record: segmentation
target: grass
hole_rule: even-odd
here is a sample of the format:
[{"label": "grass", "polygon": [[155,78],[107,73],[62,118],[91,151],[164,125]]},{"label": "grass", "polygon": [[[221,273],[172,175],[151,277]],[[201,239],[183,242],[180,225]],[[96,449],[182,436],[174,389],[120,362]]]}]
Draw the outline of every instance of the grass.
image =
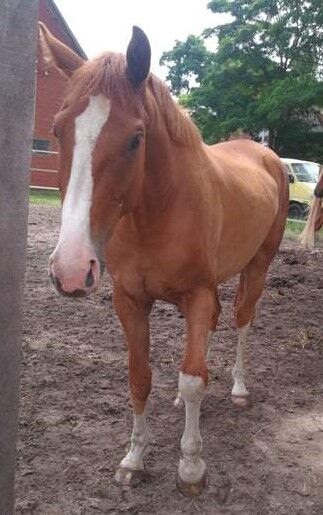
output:
[{"label": "grass", "polygon": [[[286,225],[284,235],[284,239],[291,240],[298,240],[300,235],[303,230],[305,226],[305,222],[299,221],[295,221],[288,219],[286,223]],[[321,247],[323,243],[323,229],[322,229],[317,233],[316,234],[316,244]]]},{"label": "grass", "polygon": [[[58,191],[49,190],[33,189],[29,189],[29,197],[30,203],[60,207],[61,203],[60,198]],[[294,240],[298,240],[298,238],[303,229],[305,224],[300,221],[287,220],[284,235],[284,239]],[[321,230],[318,236],[319,243],[323,242],[323,230]]]},{"label": "grass", "polygon": [[59,207],[61,205],[60,198],[58,191],[48,190],[34,189],[30,189],[29,192],[29,199],[30,203],[35,204],[37,204],[55,206]]},{"label": "grass", "polygon": [[290,239],[294,240],[298,239],[299,236],[303,230],[305,226],[305,222],[299,221],[287,220],[284,234],[284,238],[286,239]]}]

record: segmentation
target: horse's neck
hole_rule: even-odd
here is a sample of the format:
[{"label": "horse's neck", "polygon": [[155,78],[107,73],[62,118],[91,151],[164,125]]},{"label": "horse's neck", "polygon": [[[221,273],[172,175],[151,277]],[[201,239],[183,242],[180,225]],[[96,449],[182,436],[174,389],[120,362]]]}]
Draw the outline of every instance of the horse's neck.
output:
[{"label": "horse's neck", "polygon": [[147,140],[145,175],[143,194],[143,203],[159,209],[167,208],[170,200],[177,191],[179,175],[178,167],[176,166],[178,158],[173,144],[165,133],[160,135],[158,132],[152,132],[149,136]]},{"label": "horse's neck", "polygon": [[145,176],[139,210],[141,221],[147,224],[157,222],[165,218],[165,214],[171,217],[172,210],[176,207],[187,191],[191,190],[190,198],[196,188],[196,179],[193,173],[196,160],[200,158],[196,153],[196,155],[186,147],[177,144],[173,142],[167,133],[167,131],[162,129],[161,131],[152,131],[147,138],[146,147],[146,159]]}]

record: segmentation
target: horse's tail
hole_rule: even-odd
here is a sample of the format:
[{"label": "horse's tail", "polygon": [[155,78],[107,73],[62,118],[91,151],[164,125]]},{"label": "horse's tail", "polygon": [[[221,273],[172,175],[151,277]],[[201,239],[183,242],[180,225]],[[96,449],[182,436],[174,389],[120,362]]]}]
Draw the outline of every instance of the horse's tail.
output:
[{"label": "horse's tail", "polygon": [[320,225],[320,220],[322,201],[322,197],[323,189],[321,193],[320,187],[323,180],[323,166],[321,166],[317,185],[315,191],[311,206],[310,211],[306,225],[303,231],[300,236],[301,245],[306,247],[313,248],[315,245],[315,231],[319,229]]},{"label": "horse's tail", "polygon": [[310,248],[313,248],[315,244],[315,236],[316,222],[319,217],[321,209],[322,202],[322,198],[314,197],[311,206],[310,211],[306,225],[300,236],[300,241],[302,246]]}]

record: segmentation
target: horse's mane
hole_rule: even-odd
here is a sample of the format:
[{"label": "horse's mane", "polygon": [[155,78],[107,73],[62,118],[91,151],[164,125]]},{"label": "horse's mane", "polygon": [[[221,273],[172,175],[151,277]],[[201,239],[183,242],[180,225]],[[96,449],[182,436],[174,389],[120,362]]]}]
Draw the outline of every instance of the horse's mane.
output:
[{"label": "horse's mane", "polygon": [[148,81],[148,88],[152,95],[156,103],[159,113],[164,120],[170,137],[174,142],[180,145],[192,147],[200,147],[201,143],[201,137],[197,128],[186,111],[174,101],[166,85],[159,79],[152,74],[150,74]]},{"label": "horse's mane", "polygon": [[[127,75],[125,55],[110,52],[102,55],[93,60],[87,62],[73,74],[67,93],[67,98],[70,102],[84,96],[102,93],[110,99],[124,106],[136,99],[141,90],[135,92]],[[166,85],[154,75],[150,73],[146,81],[147,89],[143,106],[149,121],[157,116],[161,116],[164,121],[171,140],[180,145],[193,147],[201,144],[201,138],[197,128],[188,115],[173,99]]]}]

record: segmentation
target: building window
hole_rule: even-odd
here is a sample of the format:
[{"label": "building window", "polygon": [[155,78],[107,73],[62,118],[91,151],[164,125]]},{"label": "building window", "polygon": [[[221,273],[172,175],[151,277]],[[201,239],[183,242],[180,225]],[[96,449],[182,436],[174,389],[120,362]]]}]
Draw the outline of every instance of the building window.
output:
[{"label": "building window", "polygon": [[50,151],[50,141],[45,139],[33,139],[33,145],[32,150],[33,148],[33,154],[43,155],[47,155],[45,154]]}]

